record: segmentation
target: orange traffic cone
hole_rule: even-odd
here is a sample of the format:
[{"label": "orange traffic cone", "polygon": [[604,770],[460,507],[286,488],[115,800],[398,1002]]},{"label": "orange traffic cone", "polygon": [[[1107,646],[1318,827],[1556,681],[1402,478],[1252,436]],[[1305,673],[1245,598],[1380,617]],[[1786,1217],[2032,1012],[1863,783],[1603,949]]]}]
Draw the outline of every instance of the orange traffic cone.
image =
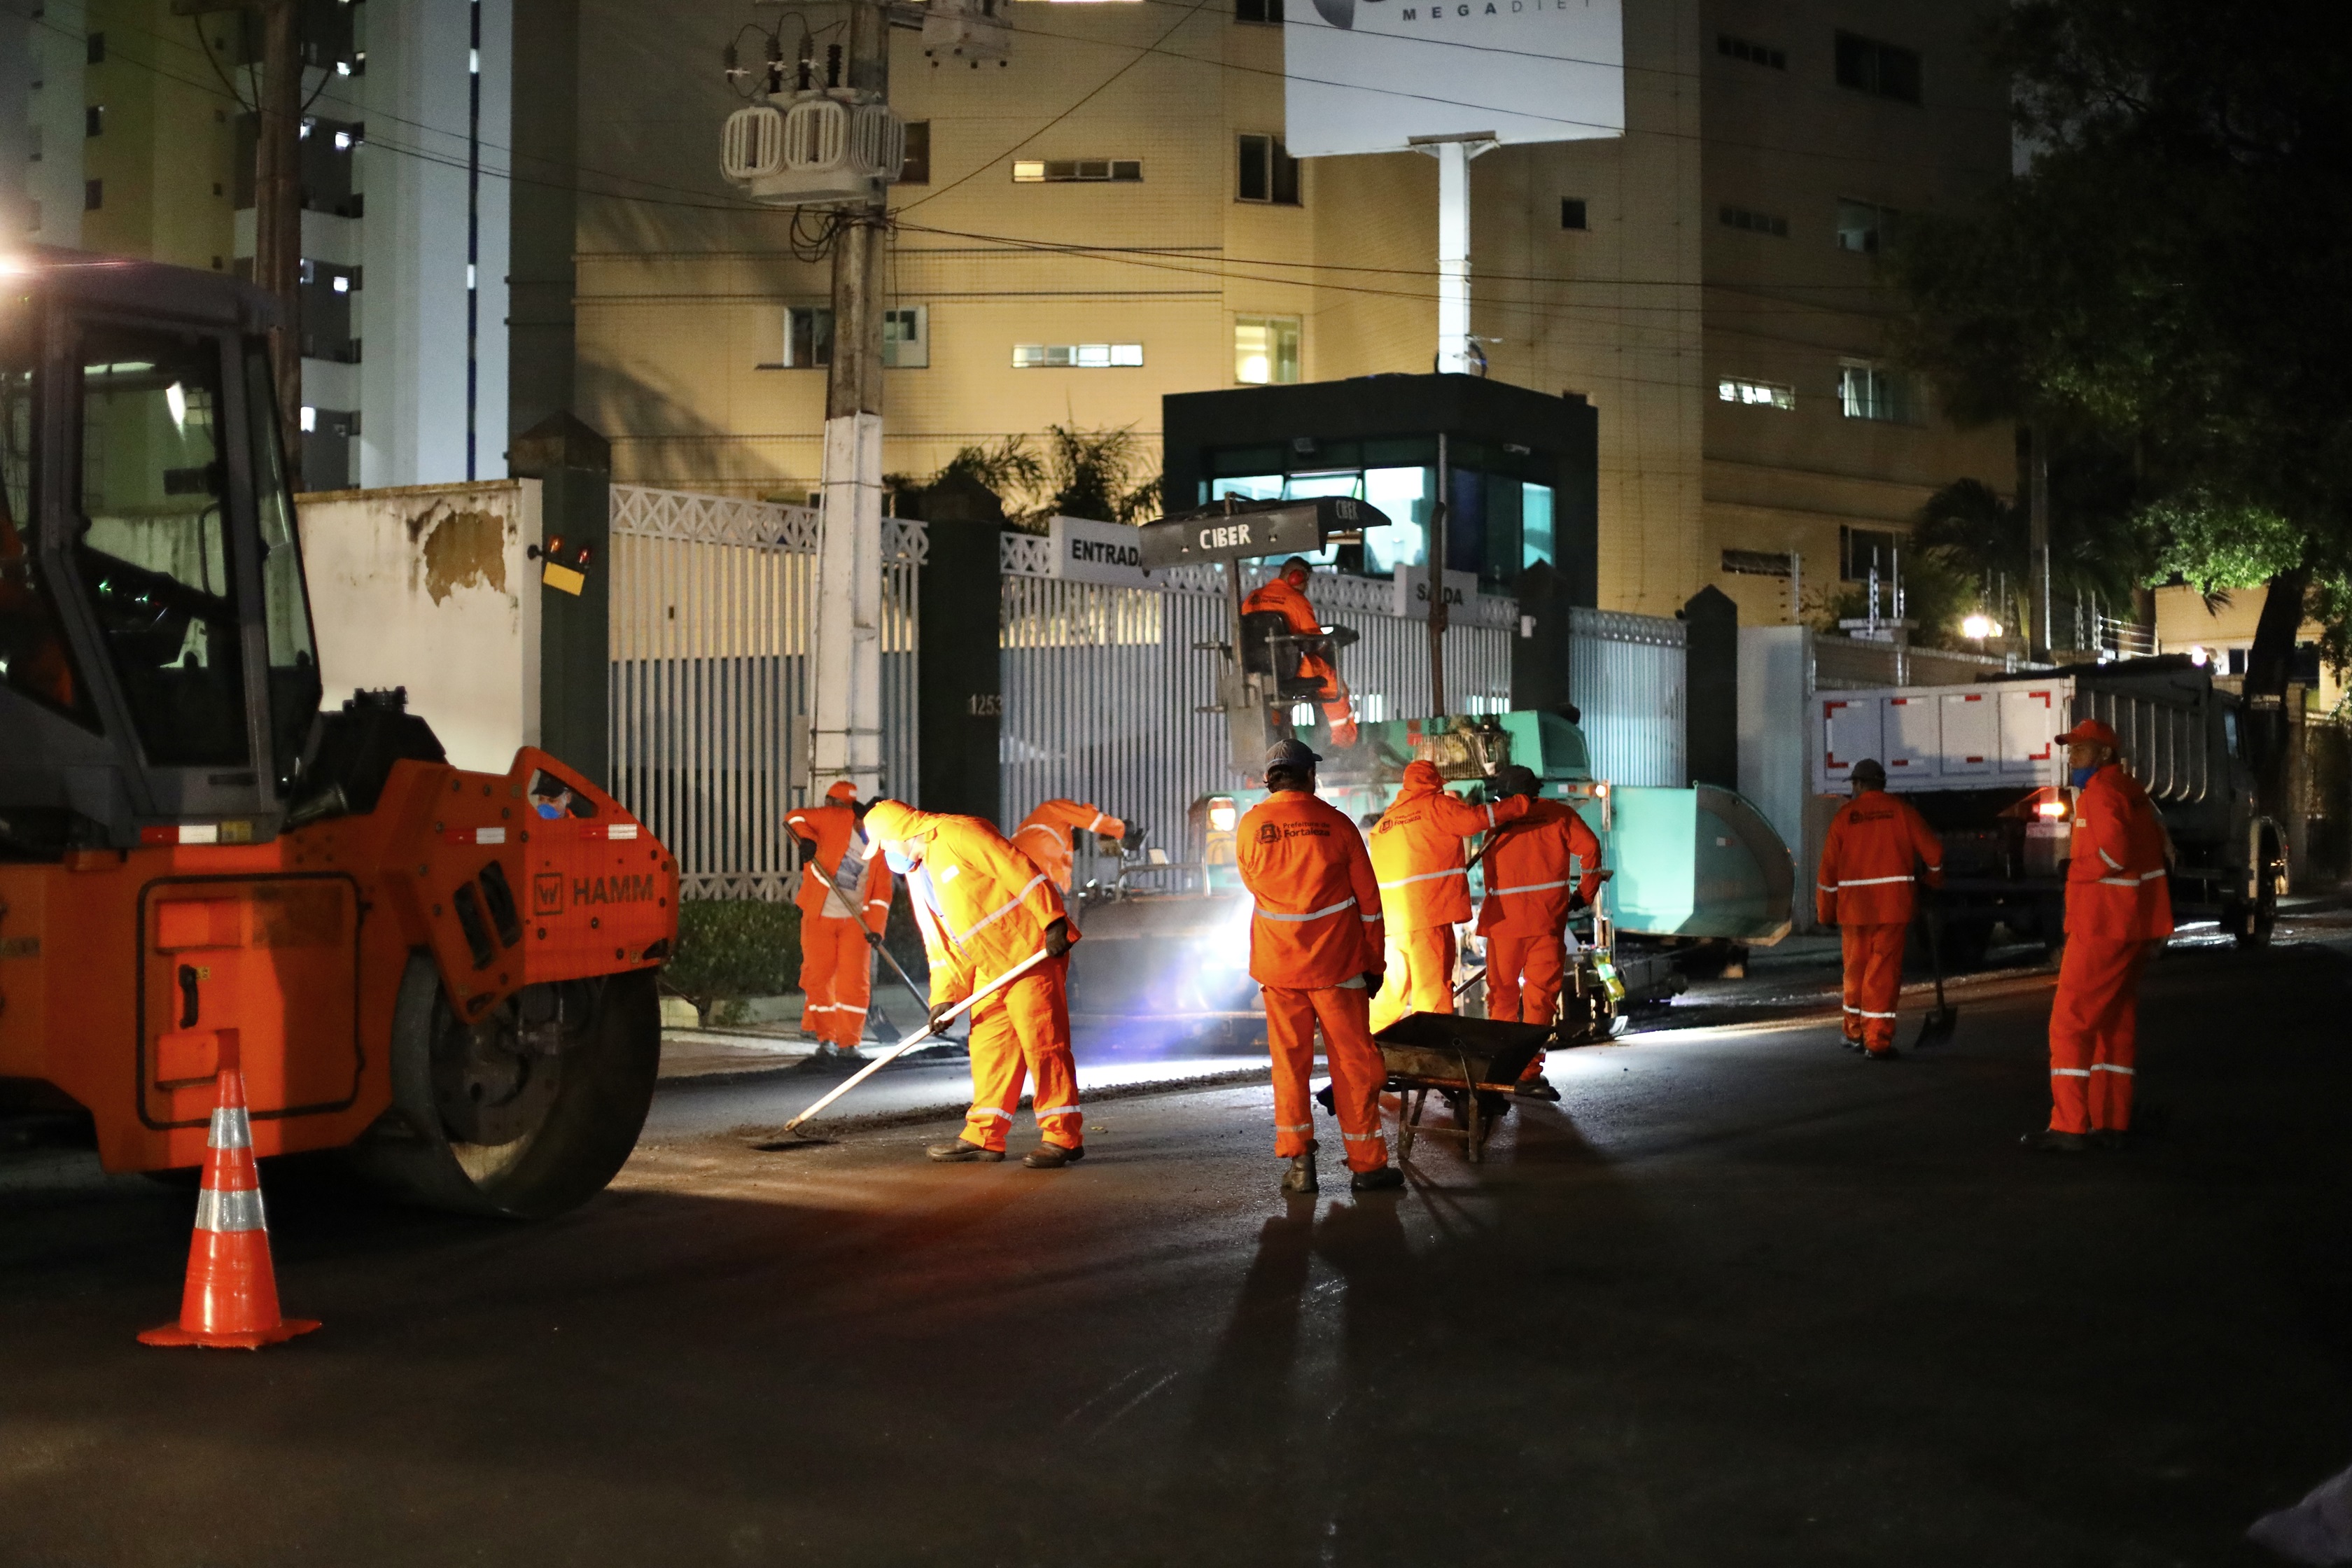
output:
[{"label": "orange traffic cone", "polygon": [[320,1328],[319,1321],[282,1319],[276,1288],[241,1070],[230,1066],[220,1070],[208,1141],[209,1155],[202,1183],[182,1309],[178,1321],[140,1333],[140,1342],[153,1345],[257,1349]]}]

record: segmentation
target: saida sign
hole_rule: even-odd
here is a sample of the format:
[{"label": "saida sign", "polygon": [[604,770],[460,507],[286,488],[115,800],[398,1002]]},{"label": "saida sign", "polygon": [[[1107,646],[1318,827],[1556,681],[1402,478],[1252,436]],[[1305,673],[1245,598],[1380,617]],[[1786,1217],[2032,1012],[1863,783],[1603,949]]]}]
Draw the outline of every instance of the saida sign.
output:
[{"label": "saida sign", "polygon": [[1622,136],[1624,127],[1623,55],[1621,0],[1317,0],[1286,8],[1286,145],[1297,157],[1404,151],[1416,139],[1483,135],[1507,144]]}]

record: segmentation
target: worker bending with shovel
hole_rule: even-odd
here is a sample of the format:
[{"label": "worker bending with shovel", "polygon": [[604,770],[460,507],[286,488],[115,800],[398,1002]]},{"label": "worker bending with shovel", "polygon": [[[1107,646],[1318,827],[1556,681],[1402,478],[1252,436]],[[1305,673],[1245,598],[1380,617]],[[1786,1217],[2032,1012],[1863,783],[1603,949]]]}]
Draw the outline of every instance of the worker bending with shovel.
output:
[{"label": "worker bending with shovel", "polygon": [[929,1159],[943,1162],[1002,1162],[1025,1079],[1033,1080],[1034,1111],[1042,1142],[1023,1160],[1030,1169],[1057,1169],[1083,1159],[1083,1131],[1066,1003],[1067,952],[1078,936],[1050,879],[986,822],[975,817],[922,813],[897,801],[880,800],[866,811],[866,830],[890,870],[904,879],[929,958],[934,1023],[967,996],[1042,952],[1045,960],[972,1008],[970,1049],[974,1095],[961,1138],[928,1148]]},{"label": "worker bending with shovel", "polygon": [[1817,910],[1821,923],[1840,928],[1843,960],[1844,1044],[1874,1061],[1895,1057],[1895,1037],[1906,931],[1915,909],[1915,885],[1923,868],[1927,886],[1939,889],[1943,882],[1941,841],[1915,808],[1885,792],[1885,770],[1876,759],[1863,759],[1850,770],[1853,797],[1834,816],[1827,832],[1818,879]]},{"label": "worker bending with shovel", "polygon": [[2053,1110],[2047,1129],[2025,1137],[2026,1146],[2050,1152],[2078,1152],[2092,1141],[2120,1147],[2130,1127],[2136,1073],[2137,989],[2148,954],[2174,931],[2168,889],[2169,836],[2145,790],[2120,764],[2116,731],[2101,721],[2089,720],[2056,738],[2067,747],[2071,780],[2076,791],[2065,900],[2065,942],[2048,1028]]},{"label": "worker bending with shovel", "polygon": [[1377,879],[1383,917],[1404,973],[1392,977],[1371,1017],[1375,1032],[1409,1012],[1454,1013],[1453,974],[1456,957],[1455,926],[1471,919],[1465,838],[1517,821],[1528,814],[1531,802],[1524,795],[1475,806],[1446,790],[1437,767],[1427,760],[1415,760],[1403,772],[1401,792],[1369,836],[1369,850]]},{"label": "worker bending with shovel", "polygon": [[1249,973],[1261,985],[1273,1073],[1277,1157],[1290,1162],[1279,1184],[1285,1193],[1314,1193],[1318,1187],[1309,1080],[1319,1025],[1353,1191],[1401,1187],[1402,1174],[1390,1164],[1378,1107],[1386,1065],[1370,1037],[1368,1007],[1383,983],[1382,915],[1370,860],[1355,825],[1316,795],[1318,754],[1293,738],[1271,747],[1265,770],[1269,796],[1243,817],[1236,830],[1237,868],[1254,901]]},{"label": "worker bending with shovel", "polygon": [[1012,836],[1012,843],[1050,878],[1065,895],[1071,890],[1075,832],[1094,833],[1107,854],[1116,849],[1130,832],[1124,820],[1106,814],[1092,804],[1054,798],[1040,805],[1024,818]]},{"label": "worker bending with shovel", "polygon": [[874,864],[854,785],[845,779],[828,787],[824,805],[793,810],[784,818],[787,829],[812,846],[810,855],[817,875],[803,874],[795,899],[801,916],[801,985],[804,997],[801,1031],[817,1042],[812,1061],[824,1067],[858,1065],[864,1059],[858,1051],[871,1000],[873,950],[880,944],[894,894],[890,872]]},{"label": "worker bending with shovel", "polygon": [[[1499,799],[1526,801],[1525,815],[1492,835],[1481,855],[1486,889],[1475,927],[1486,944],[1486,1014],[1492,1019],[1546,1025],[1554,1022],[1574,938],[1567,927],[1574,911],[1590,905],[1601,881],[1599,838],[1570,805],[1539,797],[1539,783],[1531,768],[1513,763],[1497,771],[1493,785]],[[1520,1096],[1556,1101],[1559,1097],[1543,1074],[1545,1053],[1537,1052],[1515,1087]]]},{"label": "worker bending with shovel", "polygon": [[[1285,561],[1277,576],[1247,595],[1242,606],[1243,615],[1274,612],[1283,615],[1291,632],[1301,636],[1320,637],[1324,629],[1305,591],[1313,573],[1309,563],[1295,555]],[[1318,697],[1333,746],[1345,750],[1357,744],[1359,732],[1354,702],[1346,684],[1329,660],[1317,654],[1301,654],[1295,674],[1297,679],[1314,679],[1322,683]]]}]

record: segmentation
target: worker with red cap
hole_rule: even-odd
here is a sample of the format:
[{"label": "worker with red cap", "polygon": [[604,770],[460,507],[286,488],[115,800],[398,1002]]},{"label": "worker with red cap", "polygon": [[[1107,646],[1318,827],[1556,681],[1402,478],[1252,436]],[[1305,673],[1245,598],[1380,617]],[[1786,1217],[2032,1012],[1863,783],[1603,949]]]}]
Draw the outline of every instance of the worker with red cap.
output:
[{"label": "worker with red cap", "polygon": [[[1513,763],[1496,772],[1494,788],[1499,799],[1527,801],[1525,816],[1495,833],[1482,857],[1486,889],[1475,928],[1486,942],[1486,1009],[1489,1018],[1547,1025],[1554,1021],[1574,938],[1566,928],[1574,910],[1591,905],[1601,879],[1599,838],[1570,805],[1540,797],[1540,784],[1531,768]],[[1517,1093],[1532,1098],[1559,1100],[1543,1074],[1544,1054],[1538,1051],[1518,1079]]]},{"label": "worker with red cap", "polygon": [[809,864],[818,875],[803,871],[794,901],[801,912],[801,986],[804,998],[801,1031],[817,1042],[814,1060],[821,1065],[856,1065],[871,996],[872,950],[879,945],[893,898],[893,879],[887,869],[873,864],[854,784],[844,779],[828,787],[824,805],[793,810],[784,819],[789,831],[810,845]]},{"label": "worker with red cap", "polygon": [[1084,1158],[1083,1131],[1066,1001],[1067,953],[1078,936],[1051,880],[988,823],[976,817],[923,813],[894,800],[880,800],[868,807],[865,827],[888,868],[905,879],[929,959],[934,1022],[953,1005],[1042,951],[1046,959],[971,1008],[970,1047],[974,1095],[961,1137],[927,1149],[929,1159],[946,1163],[1003,1161],[1025,1079],[1034,1080],[1034,1111],[1042,1142],[1023,1160],[1032,1169],[1059,1169]]},{"label": "worker with red cap", "polygon": [[1913,806],[1885,792],[1885,769],[1874,759],[1862,759],[1849,772],[1853,797],[1833,817],[1826,837],[1817,880],[1817,912],[1822,924],[1838,926],[1843,942],[1845,1044],[1874,1061],[1895,1057],[1895,1037],[1906,932],[1915,909],[1915,887],[1922,873],[1930,888],[1943,885],[1941,840]]},{"label": "worker with red cap", "polygon": [[[1285,561],[1277,576],[1247,595],[1241,610],[1244,615],[1271,612],[1282,614],[1291,632],[1303,636],[1319,637],[1324,629],[1305,591],[1313,573],[1310,564],[1302,558],[1294,556]],[[1356,745],[1359,734],[1354,704],[1348,688],[1328,658],[1315,654],[1302,654],[1295,673],[1297,678],[1320,681],[1319,700],[1329,731],[1331,744],[1343,750]]]},{"label": "worker with red cap", "polygon": [[1456,958],[1455,926],[1471,919],[1465,838],[1525,817],[1532,803],[1522,795],[1475,806],[1445,789],[1438,768],[1427,760],[1416,760],[1405,767],[1400,793],[1369,835],[1369,847],[1381,898],[1383,917],[1405,971],[1386,988],[1373,1016],[1375,1031],[1408,1012],[1453,1013],[1453,973]]},{"label": "worker with red cap", "polygon": [[1240,875],[1254,900],[1249,973],[1261,984],[1273,1069],[1277,1157],[1290,1162],[1279,1184],[1285,1193],[1313,1193],[1318,1186],[1308,1082],[1319,1025],[1353,1191],[1401,1187],[1403,1176],[1390,1163],[1380,1123],[1379,1094],[1386,1076],[1383,1058],[1370,1038],[1368,1006],[1383,984],[1383,936],[1379,889],[1362,837],[1346,815],[1316,795],[1318,754],[1293,738],[1269,750],[1265,774],[1269,795],[1241,820],[1235,837]]},{"label": "worker with red cap", "polygon": [[2079,722],[2057,740],[2067,747],[2074,801],[2074,826],[2066,880],[2065,942],[2048,1029],[2053,1110],[2047,1129],[2026,1136],[2026,1146],[2053,1152],[2079,1152],[2093,1139],[2111,1146],[2123,1143],[2130,1125],[2136,1071],[2137,988],[2148,954],[2174,930],[2167,877],[2173,852],[2168,832],[2144,788],[2121,766],[2116,732],[2095,718]]},{"label": "worker with red cap", "polygon": [[1074,833],[1093,833],[1108,849],[1116,847],[1129,833],[1128,824],[1092,805],[1066,799],[1053,799],[1041,804],[1024,819],[1012,837],[1012,842],[1052,879],[1065,895],[1071,890]]}]

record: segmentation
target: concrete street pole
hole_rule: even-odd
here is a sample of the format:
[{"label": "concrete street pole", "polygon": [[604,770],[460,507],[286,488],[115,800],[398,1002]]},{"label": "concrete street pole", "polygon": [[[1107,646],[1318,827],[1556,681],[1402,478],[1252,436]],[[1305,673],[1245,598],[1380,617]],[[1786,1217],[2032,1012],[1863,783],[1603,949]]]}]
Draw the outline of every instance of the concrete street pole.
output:
[{"label": "concrete street pole", "polygon": [[[811,800],[835,778],[848,777],[863,797],[883,792],[911,793],[915,781],[882,778],[881,649],[882,591],[882,340],[887,196],[842,208],[833,256],[834,342],[828,380],[816,592]],[[852,6],[847,85],[862,97],[887,101],[889,35],[887,9],[873,0],[859,0]]]},{"label": "concrete street pole", "polygon": [[2032,625],[2030,656],[2037,661],[2048,662],[2053,656],[2050,522],[2048,488],[2048,440],[2046,427],[2037,423],[2030,428],[2029,524],[2029,558]]},{"label": "concrete street pole", "polygon": [[299,10],[293,0],[272,0],[263,6],[264,51],[257,148],[255,282],[276,300],[279,323],[268,335],[272,374],[278,400],[285,457],[293,488],[300,489],[301,334],[299,304],[301,225],[299,166],[302,77],[299,44]]}]

